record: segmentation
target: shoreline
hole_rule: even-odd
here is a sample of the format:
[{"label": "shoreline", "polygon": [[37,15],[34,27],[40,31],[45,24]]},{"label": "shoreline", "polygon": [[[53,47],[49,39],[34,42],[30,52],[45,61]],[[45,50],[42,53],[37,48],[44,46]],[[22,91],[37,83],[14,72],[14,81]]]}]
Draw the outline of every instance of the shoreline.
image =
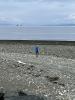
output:
[{"label": "shoreline", "polygon": [[67,45],[71,46],[75,46],[75,41],[64,41],[60,40],[62,41],[52,40],[0,40],[0,45],[1,43],[4,44],[2,43],[6,44],[10,43],[9,44],[15,43],[13,44],[18,43],[26,44],[30,45],[34,44],[35,45],[62,45],[66,46],[64,45],[69,46]]}]

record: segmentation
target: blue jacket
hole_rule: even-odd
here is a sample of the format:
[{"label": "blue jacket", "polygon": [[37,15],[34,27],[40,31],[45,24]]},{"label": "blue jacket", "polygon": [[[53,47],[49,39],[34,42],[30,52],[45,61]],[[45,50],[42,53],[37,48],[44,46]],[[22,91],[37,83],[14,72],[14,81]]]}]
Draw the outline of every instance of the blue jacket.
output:
[{"label": "blue jacket", "polygon": [[36,54],[37,53],[39,53],[39,48],[37,46],[35,49]]}]

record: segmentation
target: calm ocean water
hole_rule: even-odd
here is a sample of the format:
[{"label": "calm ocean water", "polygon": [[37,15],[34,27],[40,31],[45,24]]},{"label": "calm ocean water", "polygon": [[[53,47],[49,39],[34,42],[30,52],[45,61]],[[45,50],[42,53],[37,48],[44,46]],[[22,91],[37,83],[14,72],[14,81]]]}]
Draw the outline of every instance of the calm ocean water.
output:
[{"label": "calm ocean water", "polygon": [[8,27],[4,26],[5,27],[1,26],[3,27],[0,26],[0,39],[19,39],[23,40],[21,39],[26,40],[73,40],[74,42],[75,38],[75,26],[52,26],[46,27],[48,26],[44,27],[46,26],[42,27],[44,26],[40,27],[22,27],[24,26],[19,27],[15,26],[17,27],[9,26],[11,27],[7,26]]}]

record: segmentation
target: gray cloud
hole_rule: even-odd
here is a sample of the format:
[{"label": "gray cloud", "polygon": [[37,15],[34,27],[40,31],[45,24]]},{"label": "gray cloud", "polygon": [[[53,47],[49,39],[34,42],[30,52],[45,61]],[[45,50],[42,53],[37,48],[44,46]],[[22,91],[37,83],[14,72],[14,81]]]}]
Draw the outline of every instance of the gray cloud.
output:
[{"label": "gray cloud", "polygon": [[0,19],[1,23],[2,21],[14,23],[20,23],[34,25],[34,24],[37,25],[57,24],[68,23],[75,23],[75,1],[73,0],[65,0],[67,1],[63,0],[0,0]]}]

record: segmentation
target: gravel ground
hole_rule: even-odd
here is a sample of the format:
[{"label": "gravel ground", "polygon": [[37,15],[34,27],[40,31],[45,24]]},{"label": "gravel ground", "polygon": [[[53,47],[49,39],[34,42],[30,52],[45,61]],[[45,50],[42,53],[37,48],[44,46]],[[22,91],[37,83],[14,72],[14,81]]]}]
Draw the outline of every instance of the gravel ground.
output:
[{"label": "gravel ground", "polygon": [[[36,58],[35,54],[34,56],[34,52],[32,48],[34,48],[34,45],[20,45],[22,46],[16,45],[9,46],[1,45],[0,43],[0,88],[3,88],[3,90],[5,93],[5,97],[18,96],[17,91],[23,90],[22,91],[30,95],[38,95],[42,97],[43,96],[49,100],[74,100],[75,98],[75,61],[74,57],[75,47],[73,46],[65,46],[57,45],[59,46],[47,45],[40,45],[40,54],[38,58]],[[44,53],[42,52],[41,51],[44,50]]]},{"label": "gravel ground", "polygon": [[[60,45],[37,45],[39,47],[40,51],[40,55],[44,55],[42,54],[48,55],[52,55],[58,57],[63,57],[73,59],[75,59],[75,46]],[[30,45],[22,43],[17,42],[16,44],[16,42],[14,43],[10,42],[12,43],[0,43],[0,52],[15,53],[17,53],[26,54],[24,53],[29,54],[35,54],[34,50],[35,46],[35,45]]]}]

